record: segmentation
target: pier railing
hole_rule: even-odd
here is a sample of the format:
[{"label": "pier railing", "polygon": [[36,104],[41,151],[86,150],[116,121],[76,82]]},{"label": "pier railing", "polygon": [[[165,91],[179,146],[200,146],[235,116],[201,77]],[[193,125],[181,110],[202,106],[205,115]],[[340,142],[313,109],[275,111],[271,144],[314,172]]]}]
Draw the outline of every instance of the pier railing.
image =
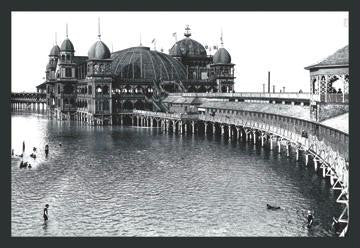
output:
[{"label": "pier railing", "polygon": [[168,95],[173,96],[193,97],[214,98],[250,98],[259,99],[263,98],[270,99],[292,99],[297,100],[302,99],[309,100],[310,98],[310,93],[298,93],[294,92],[284,93],[269,93],[247,92],[236,92],[234,93],[171,93]]},{"label": "pier railing", "polygon": [[311,137],[316,137],[320,142],[338,152],[342,154],[348,159],[349,135],[339,130],[314,122],[287,116],[257,112],[243,111],[229,110],[224,113],[216,113],[214,117],[207,113],[199,115],[199,119],[205,121],[214,121],[222,123],[248,125],[249,127],[260,128],[260,129],[265,128],[272,131],[278,131],[292,139],[306,143],[310,139],[302,137],[304,132]]},{"label": "pier railing", "polygon": [[156,117],[160,118],[169,119],[183,120],[185,119],[198,120],[198,115],[191,114],[177,113],[171,113],[157,112],[149,111],[137,110],[133,110],[132,113],[138,115],[140,115],[148,117]]}]

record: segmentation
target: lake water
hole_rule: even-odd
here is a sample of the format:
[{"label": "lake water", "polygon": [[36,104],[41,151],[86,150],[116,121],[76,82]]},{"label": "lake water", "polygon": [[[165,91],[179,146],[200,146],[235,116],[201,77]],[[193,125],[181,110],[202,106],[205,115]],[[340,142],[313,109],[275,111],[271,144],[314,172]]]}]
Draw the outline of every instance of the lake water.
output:
[{"label": "lake water", "polygon": [[[159,129],[130,127],[93,127],[75,122],[62,122],[47,119],[46,115],[39,113],[26,113],[14,112],[11,118],[12,122],[11,145],[17,155],[22,152],[22,142],[26,141],[25,160],[33,164],[31,169],[19,169],[20,158],[13,158],[11,164],[11,179],[12,197],[11,226],[12,236],[335,236],[331,230],[331,218],[340,214],[340,205],[335,203],[338,192],[332,190],[327,180],[316,174],[312,166],[306,167],[303,161],[296,162],[293,157],[288,158],[273,151],[242,141],[229,141],[220,137],[190,135],[184,136],[162,133]],[[314,226],[308,230],[304,210],[315,210]],[[49,203],[49,220],[45,225],[42,216],[45,203]],[[280,206],[285,209],[274,211],[265,209],[267,203]],[[36,160],[29,157],[33,146],[38,148]],[[50,144],[50,155],[45,159],[44,148],[45,144]]]}]

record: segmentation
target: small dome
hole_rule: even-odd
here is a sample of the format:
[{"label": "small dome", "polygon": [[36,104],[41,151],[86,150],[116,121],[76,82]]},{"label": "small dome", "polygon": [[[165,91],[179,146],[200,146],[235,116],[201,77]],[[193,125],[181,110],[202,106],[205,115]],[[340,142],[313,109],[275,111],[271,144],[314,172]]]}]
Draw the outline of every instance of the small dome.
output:
[{"label": "small dome", "polygon": [[88,52],[88,58],[91,59],[109,59],[111,55],[109,48],[107,47],[105,43],[99,40],[92,45]]},{"label": "small dome", "polygon": [[188,37],[185,38],[175,43],[171,49],[170,48],[169,54],[173,56],[179,56],[184,57],[182,56],[206,57],[207,55],[206,50],[203,45],[202,45],[198,42]]},{"label": "small dome", "polygon": [[58,45],[54,45],[51,50],[49,56],[59,56],[60,52],[60,47]]},{"label": "small dome", "polygon": [[213,63],[216,64],[230,64],[231,62],[231,57],[228,51],[224,48],[221,48],[214,54],[213,59]]},{"label": "small dome", "polygon": [[127,79],[135,79],[158,80],[172,81],[175,80],[182,80],[186,79],[186,70],[183,64],[174,58],[166,54],[156,51],[152,50],[148,47],[139,46],[141,47],[134,47],[112,53],[111,58],[113,59],[112,64],[112,71],[115,76],[120,78]]},{"label": "small dome", "polygon": [[65,51],[74,52],[74,47],[71,41],[67,38],[62,42],[61,47],[61,51]]}]

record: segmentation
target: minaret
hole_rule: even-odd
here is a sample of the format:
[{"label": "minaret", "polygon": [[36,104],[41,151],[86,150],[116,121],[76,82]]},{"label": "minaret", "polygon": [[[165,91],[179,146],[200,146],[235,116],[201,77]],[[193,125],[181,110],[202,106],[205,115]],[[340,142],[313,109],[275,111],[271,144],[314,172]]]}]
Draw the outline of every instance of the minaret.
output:
[{"label": "minaret", "polygon": [[87,111],[87,113],[90,123],[107,124],[112,125],[112,91],[111,62],[111,53],[109,49],[106,45],[101,39],[100,18],[98,18],[98,33],[97,37],[98,39],[90,48],[88,52],[87,70],[86,81],[86,86],[88,90],[89,95],[87,100],[90,100],[91,104],[83,111]]},{"label": "minaret", "polygon": [[72,78],[70,79],[75,79],[75,69],[76,65],[73,62],[74,52],[74,47],[72,43],[68,37],[68,25],[66,22],[66,31],[65,35],[66,37],[64,41],[62,43],[60,49],[60,61],[59,66],[61,67],[60,72],[60,78],[63,79],[67,79]]},{"label": "minaret", "polygon": [[221,28],[220,42],[221,46],[214,55],[213,58],[213,63],[211,66],[213,69],[213,74],[215,79],[217,83],[218,89],[217,87],[218,92],[233,92],[234,88],[234,65],[231,61],[231,57],[229,53],[224,47],[223,35],[223,31]]}]

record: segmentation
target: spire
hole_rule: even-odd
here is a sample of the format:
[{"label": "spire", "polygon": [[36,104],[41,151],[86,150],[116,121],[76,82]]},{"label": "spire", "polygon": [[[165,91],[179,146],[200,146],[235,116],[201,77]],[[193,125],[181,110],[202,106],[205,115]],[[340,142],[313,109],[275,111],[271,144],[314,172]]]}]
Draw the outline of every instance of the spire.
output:
[{"label": "spire", "polygon": [[191,35],[191,30],[188,24],[187,26],[186,24],[184,36],[186,37],[190,37]]},{"label": "spire", "polygon": [[221,35],[220,39],[221,43],[221,47],[224,47],[223,36],[223,31],[221,27]]},{"label": "spire", "polygon": [[100,17],[98,17],[98,39],[101,40],[101,36],[100,27]]},{"label": "spire", "polygon": [[142,46],[142,40],[141,31],[140,34],[140,46]]},{"label": "spire", "polygon": [[68,24],[66,22],[66,38],[68,38]]},{"label": "spire", "polygon": [[57,45],[57,32],[55,32],[55,45]]}]

